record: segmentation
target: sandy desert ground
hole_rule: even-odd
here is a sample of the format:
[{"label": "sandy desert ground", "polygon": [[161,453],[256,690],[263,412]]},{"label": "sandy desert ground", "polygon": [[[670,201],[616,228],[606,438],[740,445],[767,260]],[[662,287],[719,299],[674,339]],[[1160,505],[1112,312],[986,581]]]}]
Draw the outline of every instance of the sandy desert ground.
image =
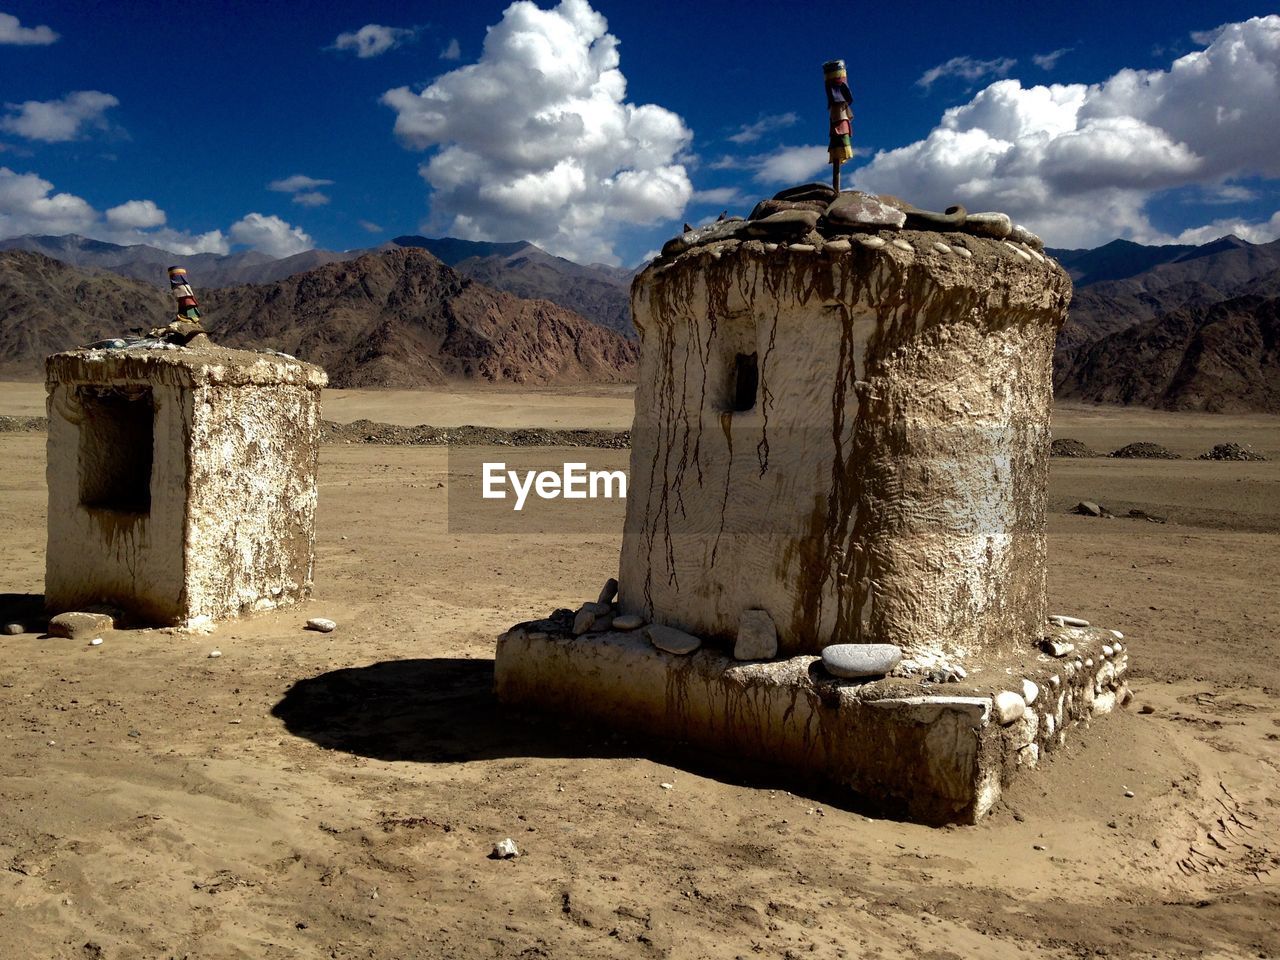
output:
[{"label": "sandy desert ground", "polygon": [[[1225,440],[1253,443],[1271,462],[1055,460],[1052,473],[1052,607],[1125,631],[1131,643],[1135,704],[1078,735],[1035,774],[1021,779],[982,825],[936,829],[873,818],[823,795],[787,793],[785,780],[766,770],[742,771],[674,745],[499,709],[490,693],[494,636],[512,623],[593,597],[617,563],[622,505],[600,501],[582,531],[569,535],[477,534],[447,509],[450,484],[475,485],[440,448],[337,445],[322,449],[317,597],[303,607],[221,626],[209,636],[158,630],[112,632],[96,647],[29,634],[0,638],[0,957],[115,958],[719,957],[854,958],[1280,957],[1280,707],[1280,419],[1061,409],[1054,430],[1103,450],[1147,439],[1191,455]],[[626,391],[571,395],[457,391],[407,397],[349,392],[327,398],[327,416],[445,424],[446,420],[512,425],[628,426]],[[31,595],[42,591],[45,504],[43,434],[0,433],[0,594]],[[1065,512],[1080,498],[1170,515],[1169,524],[1085,518]],[[0,414],[40,413],[40,387],[1,385]],[[487,859],[495,841],[511,836],[525,855],[507,862]],[[341,626],[328,636],[301,630],[307,616],[332,616]],[[625,465],[625,451],[594,451],[593,463]]]}]

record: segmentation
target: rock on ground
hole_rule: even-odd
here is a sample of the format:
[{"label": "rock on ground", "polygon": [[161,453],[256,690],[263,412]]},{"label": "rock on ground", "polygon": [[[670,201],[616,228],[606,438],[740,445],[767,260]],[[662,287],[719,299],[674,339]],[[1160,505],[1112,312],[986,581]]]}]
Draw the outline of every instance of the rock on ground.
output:
[{"label": "rock on ground", "polygon": [[836,644],[825,647],[822,651],[822,660],[825,668],[835,676],[849,679],[884,676],[896,667],[902,658],[902,648],[891,644]]},{"label": "rock on ground", "polygon": [[647,636],[656,648],[675,655],[686,655],[692,653],[701,647],[701,640],[681,630],[660,624],[650,624],[646,631]]},{"label": "rock on ground", "polygon": [[734,658],[741,661],[760,660],[768,660],[776,656],[778,644],[776,627],[770,615],[764,610],[749,609],[742,612],[739,619],[739,627],[734,650]]},{"label": "rock on ground", "polygon": [[110,615],[101,613],[81,612],[66,612],[55,616],[49,621],[48,632],[50,636],[74,639],[88,639],[114,629],[114,620]]}]

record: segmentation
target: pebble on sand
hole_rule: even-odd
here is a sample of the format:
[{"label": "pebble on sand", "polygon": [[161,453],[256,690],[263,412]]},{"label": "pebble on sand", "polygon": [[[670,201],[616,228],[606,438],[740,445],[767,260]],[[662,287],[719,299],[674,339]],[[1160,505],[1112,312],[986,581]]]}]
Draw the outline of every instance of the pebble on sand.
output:
[{"label": "pebble on sand", "polygon": [[318,617],[309,619],[306,623],[305,629],[326,633],[334,631],[338,624],[333,620],[326,618]]},{"label": "pebble on sand", "polygon": [[214,649],[208,654],[208,658],[220,658],[222,655],[221,651]]},{"label": "pebble on sand", "polygon": [[495,845],[489,856],[490,859],[512,859],[521,855],[516,844],[511,838],[506,838]]}]

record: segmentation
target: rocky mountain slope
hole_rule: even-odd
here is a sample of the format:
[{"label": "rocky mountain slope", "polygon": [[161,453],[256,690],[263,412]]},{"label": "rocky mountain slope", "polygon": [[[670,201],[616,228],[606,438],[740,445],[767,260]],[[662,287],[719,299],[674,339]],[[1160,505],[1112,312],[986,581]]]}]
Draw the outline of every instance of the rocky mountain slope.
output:
[{"label": "rocky mountain slope", "polygon": [[1211,304],[1246,294],[1280,293],[1280,241],[1255,246],[1230,235],[1202,246],[1179,245],[1148,247],[1120,239],[1091,251],[1051,251],[1071,274],[1077,287],[1068,322],[1059,339],[1060,354],[1174,309]]},{"label": "rocky mountain slope", "polygon": [[1060,334],[1055,359],[1055,387],[1058,397],[1158,406],[1171,409],[1273,410],[1268,378],[1274,358],[1269,351],[1267,301],[1280,295],[1280,241],[1257,245],[1229,236],[1200,246],[1175,245],[1148,247],[1120,239],[1095,250],[1050,250],[1071,274],[1077,285],[1067,322]]},{"label": "rocky mountain slope", "polygon": [[42,376],[44,356],[84,343],[118,335],[133,327],[147,328],[167,321],[172,312],[172,297],[154,287],[108,273],[90,274],[38,253],[14,250],[0,252],[0,377]]},{"label": "rocky mountain slope", "polygon": [[[539,384],[620,381],[633,375],[637,345],[550,302],[520,299],[465,278],[422,249],[397,249],[330,264],[272,283],[199,291],[206,322],[216,340],[230,346],[278,349],[325,366],[334,385],[414,387],[460,379]],[[39,376],[45,354],[168,321],[171,311],[170,296],[149,285],[107,273],[91,274],[41,255],[20,251],[0,251],[0,376]]]},{"label": "rocky mountain slope", "polygon": [[1178,410],[1199,410],[1211,412],[1280,411],[1280,297],[1244,296],[1212,304],[1182,307],[1090,342],[1073,355],[1069,366],[1062,371],[1054,393],[1058,397],[1097,402],[1131,404]]},{"label": "rocky mountain slope", "polygon": [[[550,300],[632,340],[637,336],[630,319],[629,286],[635,271],[601,264],[583,265],[552,255],[528,241],[490,242],[403,235],[377,249],[382,250],[410,247],[425,249],[463,275],[522,298]],[[43,254],[62,262],[96,272],[108,271],[168,289],[166,266],[176,263],[186,266],[198,289],[273,282],[328,264],[354,259],[373,250],[336,251],[313,249],[280,260],[251,249],[227,255],[207,254],[183,256],[146,244],[120,245],[77,236],[27,236],[0,240],[0,250],[17,249]]]},{"label": "rocky mountain slope", "polygon": [[576,312],[598,324],[632,339],[637,336],[630,314],[629,287],[635,271],[598,264],[584,265],[553,255],[528,242],[490,243],[444,238],[436,239],[417,236],[401,236],[392,241],[396,246],[425,248],[459,272],[490,286],[521,297],[550,300]]},{"label": "rocky mountain slope", "polygon": [[458,379],[538,384],[616,381],[631,377],[637,355],[636,345],[549,301],[523,299],[487,287],[456,272],[423,249],[403,248],[368,254],[353,260],[332,264],[269,284],[227,288],[208,292],[206,315],[218,341],[229,345],[270,347],[324,365],[334,385],[412,387]]}]

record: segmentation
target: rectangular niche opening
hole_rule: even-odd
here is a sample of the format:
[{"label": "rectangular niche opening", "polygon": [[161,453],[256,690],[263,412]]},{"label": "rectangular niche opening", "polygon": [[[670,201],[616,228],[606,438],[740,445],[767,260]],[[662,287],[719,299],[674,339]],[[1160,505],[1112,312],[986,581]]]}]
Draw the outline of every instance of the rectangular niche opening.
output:
[{"label": "rectangular niche opening", "polygon": [[154,403],[151,388],[142,386],[110,387],[77,387],[76,396],[81,414],[78,470],[81,506],[137,514],[146,514],[150,512],[154,432]]},{"label": "rectangular niche opening", "polygon": [[757,353],[753,352],[749,354],[738,353],[735,358],[732,393],[732,412],[745,412],[753,410],[756,404],[759,381]]}]

